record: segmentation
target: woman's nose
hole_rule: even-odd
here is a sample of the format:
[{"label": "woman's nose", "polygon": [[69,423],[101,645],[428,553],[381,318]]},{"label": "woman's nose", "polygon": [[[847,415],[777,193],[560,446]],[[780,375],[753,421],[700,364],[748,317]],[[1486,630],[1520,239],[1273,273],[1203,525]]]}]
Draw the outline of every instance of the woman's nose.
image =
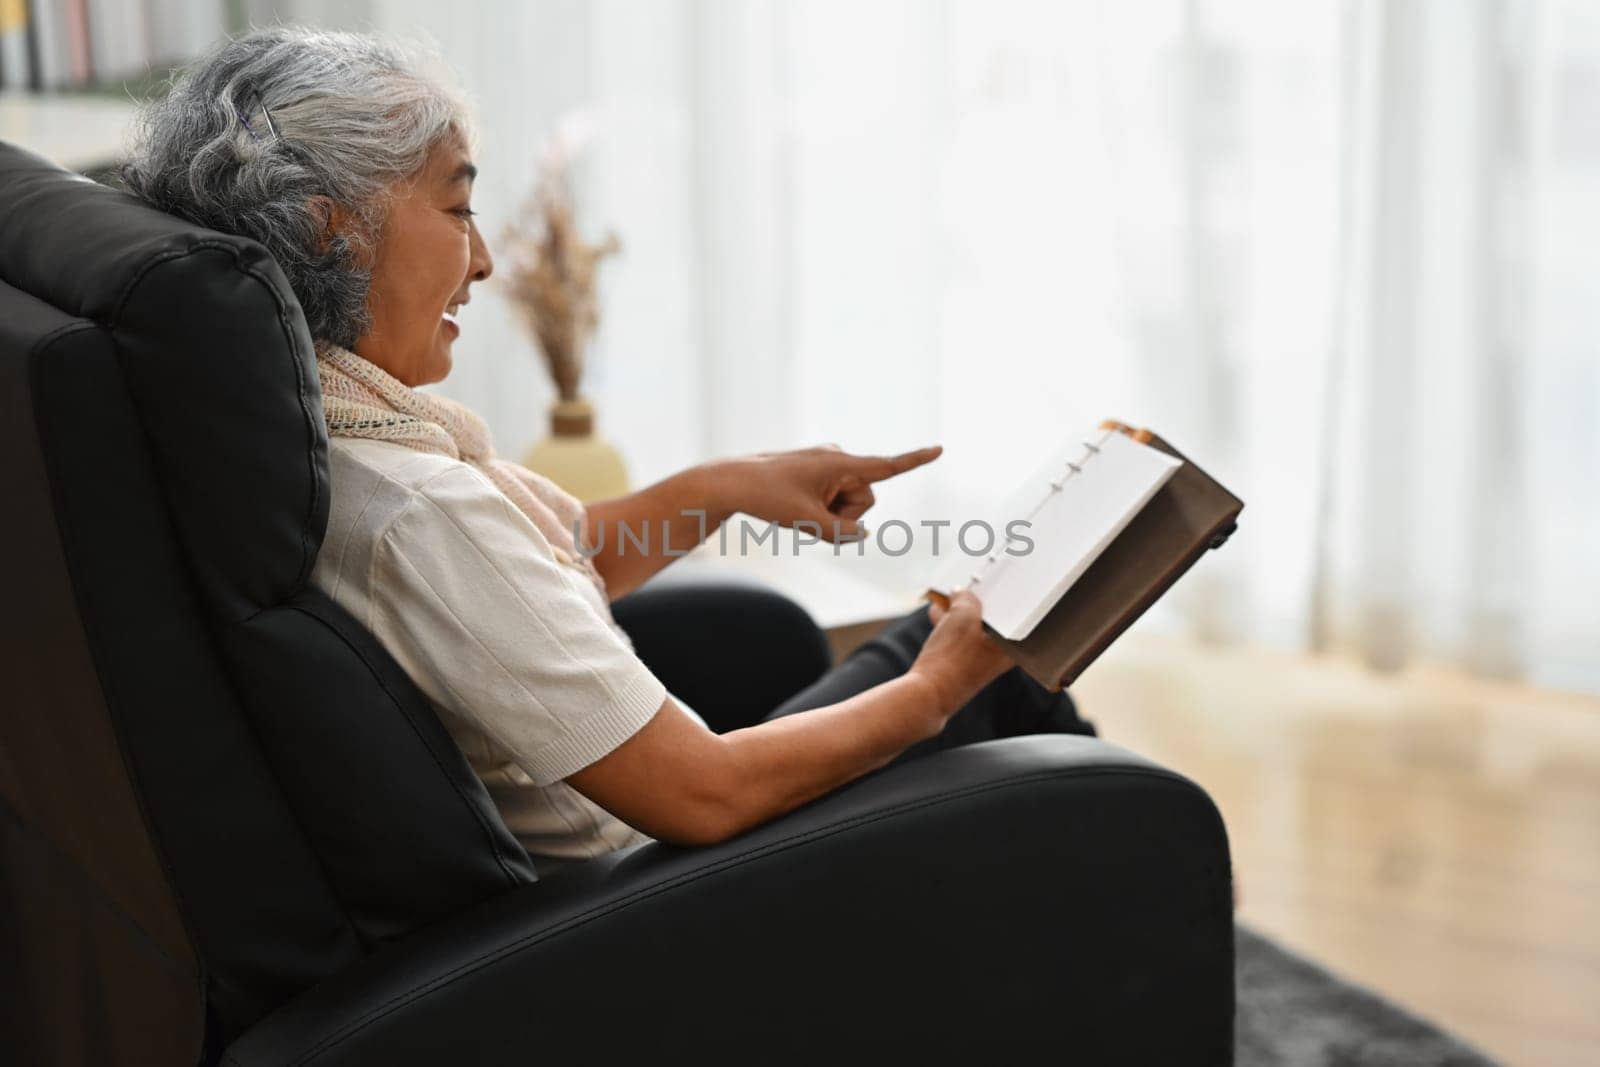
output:
[{"label": "woman's nose", "polygon": [[471,230],[470,249],[471,247],[470,275],[473,280],[480,281],[487,279],[493,272],[493,260],[487,245],[475,224]]}]

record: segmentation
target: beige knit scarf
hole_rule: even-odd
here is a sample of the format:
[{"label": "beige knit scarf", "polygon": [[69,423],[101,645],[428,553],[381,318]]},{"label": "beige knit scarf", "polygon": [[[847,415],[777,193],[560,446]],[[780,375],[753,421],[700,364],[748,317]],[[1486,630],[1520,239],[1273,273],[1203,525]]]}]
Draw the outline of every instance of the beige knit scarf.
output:
[{"label": "beige knit scarf", "polygon": [[605,583],[591,561],[578,551],[573,530],[583,537],[584,505],[548,479],[514,463],[496,458],[485,422],[468,408],[449,399],[413,390],[375,364],[342,347],[320,340],[315,346],[326,422],[331,436],[391,441],[418,451],[442,454],[466,463],[483,473],[543,534],[558,561],[581,569],[605,599]]}]

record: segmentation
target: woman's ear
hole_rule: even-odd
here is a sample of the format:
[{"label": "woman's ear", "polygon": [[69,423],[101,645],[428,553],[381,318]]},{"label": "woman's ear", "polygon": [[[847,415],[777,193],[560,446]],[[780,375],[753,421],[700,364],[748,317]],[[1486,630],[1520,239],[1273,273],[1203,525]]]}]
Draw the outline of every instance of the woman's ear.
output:
[{"label": "woman's ear", "polygon": [[330,197],[319,195],[308,198],[306,205],[316,227],[315,245],[318,255],[327,255],[332,248],[335,238],[350,235],[353,220],[349,212]]}]

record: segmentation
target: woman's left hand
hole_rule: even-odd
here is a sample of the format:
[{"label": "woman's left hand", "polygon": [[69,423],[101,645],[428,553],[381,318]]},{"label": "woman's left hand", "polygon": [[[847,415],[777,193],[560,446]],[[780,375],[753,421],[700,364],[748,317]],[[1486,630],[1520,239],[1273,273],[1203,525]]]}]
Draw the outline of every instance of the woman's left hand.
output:
[{"label": "woman's left hand", "polygon": [[942,454],[942,446],[932,446],[892,456],[861,456],[844,452],[835,444],[798,450],[760,454],[732,462],[727,473],[733,478],[729,498],[731,509],[781,525],[814,527],[824,541],[846,542],[860,539],[865,531],[859,519],[875,502],[872,484],[927,464]]}]

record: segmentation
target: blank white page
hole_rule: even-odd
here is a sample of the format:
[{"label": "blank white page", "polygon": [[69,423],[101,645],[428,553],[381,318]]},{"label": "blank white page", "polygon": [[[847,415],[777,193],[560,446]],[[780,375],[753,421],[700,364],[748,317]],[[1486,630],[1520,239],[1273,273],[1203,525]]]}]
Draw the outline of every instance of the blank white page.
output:
[{"label": "blank white page", "polygon": [[[995,550],[989,557],[955,561],[941,573],[941,584],[949,590],[966,584],[982,602],[984,620],[1003,637],[1015,640],[1025,637],[1183,463],[1114,429],[1095,431],[1070,438],[1045,459],[990,520],[998,536]],[[1033,543],[1030,549],[1023,540],[1005,541],[1008,525],[1015,520],[1028,520],[1020,532]]]}]

